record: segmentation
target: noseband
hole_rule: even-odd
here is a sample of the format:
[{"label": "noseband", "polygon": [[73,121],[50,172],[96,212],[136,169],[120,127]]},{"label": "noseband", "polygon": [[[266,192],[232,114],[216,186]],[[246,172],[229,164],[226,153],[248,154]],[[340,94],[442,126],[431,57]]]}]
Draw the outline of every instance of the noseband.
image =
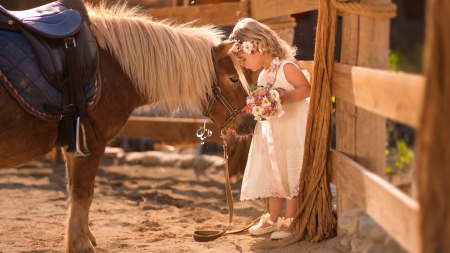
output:
[{"label": "noseband", "polygon": [[214,83],[212,87],[213,95],[210,99],[206,108],[203,114],[204,116],[209,117],[209,114],[212,107],[214,103],[218,100],[220,100],[225,107],[227,108],[230,113],[230,115],[220,127],[219,126],[219,124],[218,124],[213,121],[213,123],[217,126],[222,130],[229,126],[242,112],[242,110],[245,106],[245,105],[242,107],[238,109],[234,109],[231,105],[223,95],[220,88],[218,87],[216,83]]}]

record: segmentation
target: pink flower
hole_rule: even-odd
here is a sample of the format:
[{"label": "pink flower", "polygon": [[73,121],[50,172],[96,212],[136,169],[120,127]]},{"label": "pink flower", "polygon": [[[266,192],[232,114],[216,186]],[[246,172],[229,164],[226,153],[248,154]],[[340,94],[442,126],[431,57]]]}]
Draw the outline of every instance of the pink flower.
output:
[{"label": "pink flower", "polygon": [[263,110],[262,114],[265,118],[266,117],[272,116],[272,112],[273,112],[272,108],[268,106],[266,106]]},{"label": "pink flower", "polygon": [[245,108],[245,112],[248,114],[251,114],[252,112],[252,110],[253,104],[247,104]]},{"label": "pink flower", "polygon": [[260,106],[261,106],[263,98],[262,100],[262,97],[259,96],[255,98],[255,105]]},{"label": "pink flower", "polygon": [[268,84],[269,84],[273,85],[275,81],[275,78],[271,76],[268,76],[267,79]]},{"label": "pink flower", "polygon": [[260,86],[251,91],[248,96],[246,101],[247,105],[245,108],[245,112],[254,115],[255,120],[264,120],[268,119],[276,114],[279,109],[281,109],[281,102],[277,91],[271,88],[267,87]]}]

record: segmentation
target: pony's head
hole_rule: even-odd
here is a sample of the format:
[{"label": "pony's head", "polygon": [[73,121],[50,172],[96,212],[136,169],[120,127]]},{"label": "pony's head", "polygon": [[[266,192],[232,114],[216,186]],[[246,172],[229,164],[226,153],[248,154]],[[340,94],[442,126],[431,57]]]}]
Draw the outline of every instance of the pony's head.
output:
[{"label": "pony's head", "polygon": [[238,135],[247,135],[252,134],[256,124],[253,116],[245,113],[244,108],[246,105],[246,100],[247,94],[246,90],[247,84],[246,79],[239,64],[237,63],[236,59],[229,54],[229,52],[234,43],[232,42],[223,42],[213,48],[215,65],[216,81],[212,86],[212,93],[204,111],[204,115],[208,116],[220,129],[227,128],[232,130]]}]

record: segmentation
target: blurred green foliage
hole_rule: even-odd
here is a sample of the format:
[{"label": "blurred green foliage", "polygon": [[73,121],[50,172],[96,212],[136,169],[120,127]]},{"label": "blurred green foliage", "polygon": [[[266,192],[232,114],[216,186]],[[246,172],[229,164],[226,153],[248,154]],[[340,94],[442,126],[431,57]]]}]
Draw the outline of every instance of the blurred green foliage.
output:
[{"label": "blurred green foliage", "polygon": [[[385,170],[385,175],[394,175],[402,173],[409,169],[411,163],[414,155],[414,153],[395,127],[396,123],[390,120],[387,120],[387,131],[388,137],[391,141],[386,143],[386,148],[385,153],[388,159],[386,159],[387,163]],[[422,63],[422,45],[417,44],[411,52],[406,53],[401,49],[396,49],[392,50],[389,56],[389,71],[399,71],[413,73],[421,73]]]},{"label": "blurred green foliage", "polygon": [[398,132],[395,128],[396,123],[388,120],[387,123],[387,129],[389,136],[392,140],[393,145],[389,145],[389,142],[386,143],[386,147],[385,154],[389,157],[385,171],[385,175],[392,175],[399,174],[407,170],[411,164],[414,154],[411,148],[407,144],[400,136]]},{"label": "blurred green foliage", "polygon": [[417,44],[410,50],[399,48],[393,49],[389,55],[389,70],[394,71],[399,71],[411,73],[422,73],[422,54],[423,44]]}]

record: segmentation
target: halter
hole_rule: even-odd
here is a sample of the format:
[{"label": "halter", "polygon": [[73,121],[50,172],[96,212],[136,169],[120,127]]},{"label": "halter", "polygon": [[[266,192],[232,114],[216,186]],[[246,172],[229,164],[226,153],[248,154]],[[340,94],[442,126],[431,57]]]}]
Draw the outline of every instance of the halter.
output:
[{"label": "halter", "polygon": [[212,89],[213,93],[203,114],[204,116],[209,117],[209,114],[212,107],[218,98],[222,103],[228,110],[230,112],[230,116],[226,119],[224,123],[219,127],[219,125],[213,121],[213,123],[217,126],[222,130],[226,128],[230,124],[242,113],[242,109],[246,106],[245,105],[239,109],[234,109],[221,92],[221,90],[217,85],[216,83],[213,83]]}]

